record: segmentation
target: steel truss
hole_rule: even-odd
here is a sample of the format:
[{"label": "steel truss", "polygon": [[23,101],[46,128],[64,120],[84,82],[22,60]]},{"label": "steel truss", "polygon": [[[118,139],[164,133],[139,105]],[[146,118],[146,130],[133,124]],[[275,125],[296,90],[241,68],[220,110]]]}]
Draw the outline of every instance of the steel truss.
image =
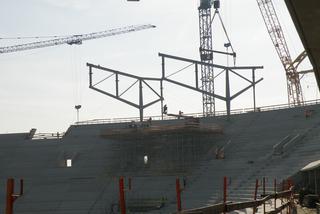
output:
[{"label": "steel truss", "polygon": [[[226,102],[227,115],[230,116],[231,112],[231,101],[252,87],[253,89],[253,100],[254,110],[256,108],[255,85],[263,80],[263,78],[256,80],[255,75],[255,70],[264,68],[261,66],[238,66],[228,67],[220,65],[208,63],[181,57],[159,53],[162,61],[162,74],[161,78],[142,77],[118,71],[97,65],[87,63],[89,70],[89,88],[127,104],[138,109],[139,109],[140,119],[141,123],[143,120],[143,113],[144,109],[158,102],[161,102],[161,113],[163,119],[163,103],[164,99],[163,92],[163,81],[165,81],[206,95]],[[217,69],[222,69],[221,73],[225,71],[225,82],[226,92],[225,96],[212,93],[202,89],[199,82],[199,68],[202,66],[211,67]],[[188,85],[170,78],[166,74],[166,59],[176,60],[191,63],[195,69],[195,85]],[[230,89],[230,80],[229,76],[231,73],[243,79],[249,83],[249,85],[241,90],[232,95]],[[139,85],[139,103],[137,104],[130,101],[122,97],[122,95],[132,88],[137,82]],[[97,87],[99,84],[114,76],[115,80],[115,92],[108,92]],[[119,91],[119,77],[128,77],[136,80],[135,82],[122,92]],[[158,98],[146,104],[143,101],[143,86],[147,86]],[[109,74],[103,79],[94,83],[93,83],[93,68],[107,72]],[[252,79],[250,80],[237,72],[239,70],[251,70],[252,74]],[[160,83],[160,94],[148,84],[148,81],[155,81]]]},{"label": "steel truss", "polygon": [[[89,88],[127,104],[138,109],[140,116],[140,122],[144,121],[143,120],[143,113],[144,109],[160,101],[161,103],[161,109],[163,109],[163,80],[159,78],[155,78],[141,77],[107,68],[97,65],[86,63],[89,68]],[[130,101],[122,97],[125,93],[133,87],[137,82],[139,85],[139,103],[137,104]],[[114,76],[115,83],[116,89],[112,94],[112,92],[108,92],[97,87],[100,84],[111,77]],[[157,99],[145,104],[143,100],[143,87],[146,86],[159,98]],[[136,80],[135,82],[122,92],[119,91],[119,79],[122,77],[128,77]],[[107,77],[97,82],[93,83],[93,69],[96,69],[104,71],[108,73]],[[153,88],[147,83],[150,81],[155,81],[160,83],[160,94]]]},{"label": "steel truss", "polygon": [[[255,85],[263,80],[263,78],[256,80],[255,73],[256,69],[263,69],[263,66],[236,66],[230,67],[209,63],[181,57],[175,56],[159,53],[159,55],[162,59],[162,80],[172,83],[176,85],[196,91],[211,97],[216,98],[222,101],[226,102],[226,107],[227,115],[230,116],[231,112],[231,101],[252,87],[253,89],[253,103],[255,111],[256,108]],[[213,69],[219,69],[225,73],[225,83],[226,91],[224,96],[211,92],[209,92],[200,87],[199,80],[199,67],[203,66],[210,67]],[[195,82],[193,86],[185,84],[176,80],[170,79],[166,75],[166,64],[165,66],[166,59],[176,60],[184,62],[192,63],[194,65],[195,75]],[[230,83],[230,79],[229,77],[232,72],[235,75],[248,82],[250,84],[241,90],[232,95],[231,96]],[[250,80],[237,72],[239,70],[251,70],[252,74],[252,79]]]}]

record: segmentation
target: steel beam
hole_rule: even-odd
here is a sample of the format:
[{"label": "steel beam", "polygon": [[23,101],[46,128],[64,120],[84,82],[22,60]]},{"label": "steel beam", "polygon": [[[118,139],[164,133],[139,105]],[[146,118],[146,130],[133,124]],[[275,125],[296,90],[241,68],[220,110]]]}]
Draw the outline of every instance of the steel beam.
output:
[{"label": "steel beam", "polygon": [[187,88],[201,93],[205,93],[206,94],[214,97],[221,100],[226,101],[226,98],[219,95],[213,94],[206,91],[204,91],[195,87],[190,86],[176,81],[169,79],[165,78],[162,80],[164,80],[171,83]]}]

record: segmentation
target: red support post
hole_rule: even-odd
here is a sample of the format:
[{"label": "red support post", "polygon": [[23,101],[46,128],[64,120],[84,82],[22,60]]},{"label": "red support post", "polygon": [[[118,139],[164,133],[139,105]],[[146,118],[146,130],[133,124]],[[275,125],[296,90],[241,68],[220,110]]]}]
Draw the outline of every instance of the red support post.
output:
[{"label": "red support post", "polygon": [[120,177],[119,182],[119,194],[120,208],[121,214],[126,214],[125,196],[124,189],[124,181],[123,177]]},{"label": "red support post", "polygon": [[227,178],[225,175],[224,179],[223,194],[223,203],[226,204],[227,198]]},{"label": "red support post", "polygon": [[293,212],[296,208],[295,209],[294,198],[294,192],[292,186],[293,188],[294,183],[292,179],[289,179],[290,184],[289,187],[290,191],[291,189],[291,193],[289,197],[290,204],[288,212],[290,213],[288,214],[292,213],[293,213]]},{"label": "red support post", "polygon": [[[259,185],[259,181],[257,178],[255,184],[254,200],[255,202],[257,199],[257,194]],[[254,207],[253,210],[253,214],[255,214],[256,210],[256,207]]]},{"label": "red support post", "polygon": [[[263,177],[263,192],[264,198],[266,193],[266,188],[265,177]],[[266,209],[265,202],[263,204],[263,213],[265,214],[266,213]]]},{"label": "red support post", "polygon": [[[292,187],[293,183],[291,179],[289,178],[287,181],[288,189],[287,187],[288,190]],[[287,213],[290,214],[291,212],[291,205],[287,207]],[[291,201],[291,195],[286,199],[289,201]]]},{"label": "red support post", "polygon": [[277,188],[277,182],[275,178],[274,181],[274,192],[275,196],[274,201],[274,207],[276,211],[276,204],[277,196],[276,198]]},{"label": "red support post", "polygon": [[288,182],[288,190],[293,186],[293,182],[292,179],[289,178],[287,182]]},{"label": "red support post", "polygon": [[[283,180],[282,183],[282,190],[283,192],[286,188],[285,184],[286,186],[286,180]],[[283,201],[284,203],[283,198],[283,197],[281,197],[281,205],[283,205]]]},{"label": "red support post", "polygon": [[176,190],[177,206],[177,210],[179,213],[182,209],[181,202],[181,194],[180,183],[180,179],[178,178],[176,178]]},{"label": "red support post", "polygon": [[14,200],[13,196],[14,188],[14,180],[13,178],[9,178],[7,181],[7,186],[6,203],[6,214],[13,214],[13,204]]},{"label": "red support post", "polygon": [[226,209],[227,195],[227,178],[225,175],[224,177],[223,192],[223,202],[225,206],[224,207],[224,211],[225,209],[224,213],[226,213]]},{"label": "red support post", "polygon": [[257,198],[257,193],[259,185],[258,181],[259,182],[258,178],[257,180],[256,178],[255,189],[254,196],[254,200],[258,199]]}]

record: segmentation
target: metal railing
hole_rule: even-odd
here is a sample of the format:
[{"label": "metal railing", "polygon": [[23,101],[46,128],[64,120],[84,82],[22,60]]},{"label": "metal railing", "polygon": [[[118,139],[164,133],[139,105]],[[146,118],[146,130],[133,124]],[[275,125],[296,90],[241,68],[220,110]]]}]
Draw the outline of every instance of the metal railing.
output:
[{"label": "metal railing", "polygon": [[[271,214],[282,213],[283,209],[287,209],[287,213],[291,213],[291,209],[295,209],[294,194],[294,188],[292,180],[284,180],[280,183],[282,190],[278,192],[278,184],[275,178],[273,188],[274,188],[273,193],[266,193],[266,181],[265,176],[260,185],[260,179],[256,179],[254,192],[253,196],[253,200],[249,200],[242,202],[227,201],[227,197],[228,193],[227,189],[228,185],[228,181],[227,177],[224,177],[223,194],[223,202],[201,207],[191,209],[183,210],[181,206],[181,202],[177,202],[177,210],[176,214],[200,214],[225,213],[240,210],[253,209],[253,214],[257,213],[259,207],[264,214]],[[177,198],[180,198],[181,191],[179,185],[175,185],[178,187],[176,191]],[[262,187],[262,193],[259,197],[258,195],[258,187]],[[277,200],[281,202],[281,206],[277,206]],[[272,206],[266,207],[266,206],[268,202]],[[273,205],[271,204],[273,200]]]},{"label": "metal railing", "polygon": [[[246,113],[257,112],[262,112],[286,109],[297,107],[303,107],[310,106],[318,104],[320,104],[320,99],[316,99],[318,100],[312,100],[303,102],[303,104],[299,106],[294,106],[287,104],[272,105],[268,106],[258,107],[256,109],[252,108],[247,108],[237,109],[231,110],[231,115],[246,114]],[[136,121],[134,122],[139,122],[141,118],[137,117],[128,117],[124,118],[120,118],[100,119],[96,119],[76,122],[75,125],[80,125],[99,124],[121,123]],[[152,120],[156,120],[157,121],[162,120],[162,115],[157,115],[159,116],[152,116],[144,117],[145,121],[151,118]],[[203,113],[191,113],[187,114],[183,114],[183,116],[198,117],[203,117]],[[223,110],[224,111],[217,111],[215,112],[215,116],[225,116],[227,115],[227,111]],[[177,119],[176,117],[170,116],[165,116],[164,115],[163,120],[170,120]]]},{"label": "metal railing", "polygon": [[[221,203],[209,206],[203,207],[177,212],[177,214],[203,214],[220,213],[233,212],[231,211],[243,210],[249,208],[257,209],[260,206],[273,199],[286,199],[287,201],[280,206],[271,211],[266,212],[264,209],[264,213],[270,214],[274,214],[279,213],[283,210],[287,208],[292,208],[294,207],[293,196],[293,192],[292,187],[291,189],[280,192],[273,194],[267,195],[261,199],[259,199],[251,201],[239,202]],[[255,211],[252,212],[255,213]]]}]

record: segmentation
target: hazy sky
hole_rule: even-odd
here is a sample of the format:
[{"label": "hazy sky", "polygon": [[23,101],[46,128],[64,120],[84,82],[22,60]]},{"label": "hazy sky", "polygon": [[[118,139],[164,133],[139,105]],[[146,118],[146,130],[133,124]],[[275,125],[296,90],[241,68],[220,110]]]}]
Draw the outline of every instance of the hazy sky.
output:
[{"label": "hazy sky", "polygon": [[[131,25],[146,24],[154,24],[158,28],[83,42],[81,46],[64,45],[0,55],[0,133],[28,131],[32,128],[36,128],[41,132],[65,131],[76,119],[75,105],[81,104],[80,120],[138,116],[138,110],[96,92],[88,88],[88,68],[84,65],[88,62],[142,76],[161,77],[161,59],[157,56],[159,52],[195,59],[199,59],[198,0],[142,0],[138,2],[129,2],[122,0],[0,0],[0,37],[66,35],[88,33]],[[237,65],[263,65],[264,69],[256,73],[265,80],[257,85],[257,106],[287,103],[286,81],[283,69],[272,44],[255,0],[221,0],[221,12],[237,55]],[[201,94],[166,83],[164,84],[164,94],[170,113],[176,113],[180,110],[186,113],[202,112]],[[293,58],[297,56],[303,49],[283,1],[276,0],[275,4],[284,29]],[[309,75],[301,81],[306,99],[314,99],[319,97],[313,75]],[[232,102],[232,109],[252,107],[251,90]],[[223,45],[226,41],[218,22],[214,22],[214,49],[224,50]],[[36,40],[8,40],[0,39],[0,46],[30,42]],[[190,68],[175,77],[187,81],[194,76]],[[145,110],[145,115],[160,115],[160,104]],[[232,77],[232,92],[244,86],[242,81]],[[223,77],[217,80],[216,91],[223,93]],[[216,57],[215,64],[227,64],[227,57]],[[169,69],[173,72],[187,64],[173,64]],[[217,110],[225,110],[225,104],[217,100]],[[134,97],[137,93],[134,87],[127,96]],[[309,63],[304,63],[304,68],[310,68]],[[251,73],[245,72],[249,78]],[[124,80],[122,83],[131,83]]]}]

